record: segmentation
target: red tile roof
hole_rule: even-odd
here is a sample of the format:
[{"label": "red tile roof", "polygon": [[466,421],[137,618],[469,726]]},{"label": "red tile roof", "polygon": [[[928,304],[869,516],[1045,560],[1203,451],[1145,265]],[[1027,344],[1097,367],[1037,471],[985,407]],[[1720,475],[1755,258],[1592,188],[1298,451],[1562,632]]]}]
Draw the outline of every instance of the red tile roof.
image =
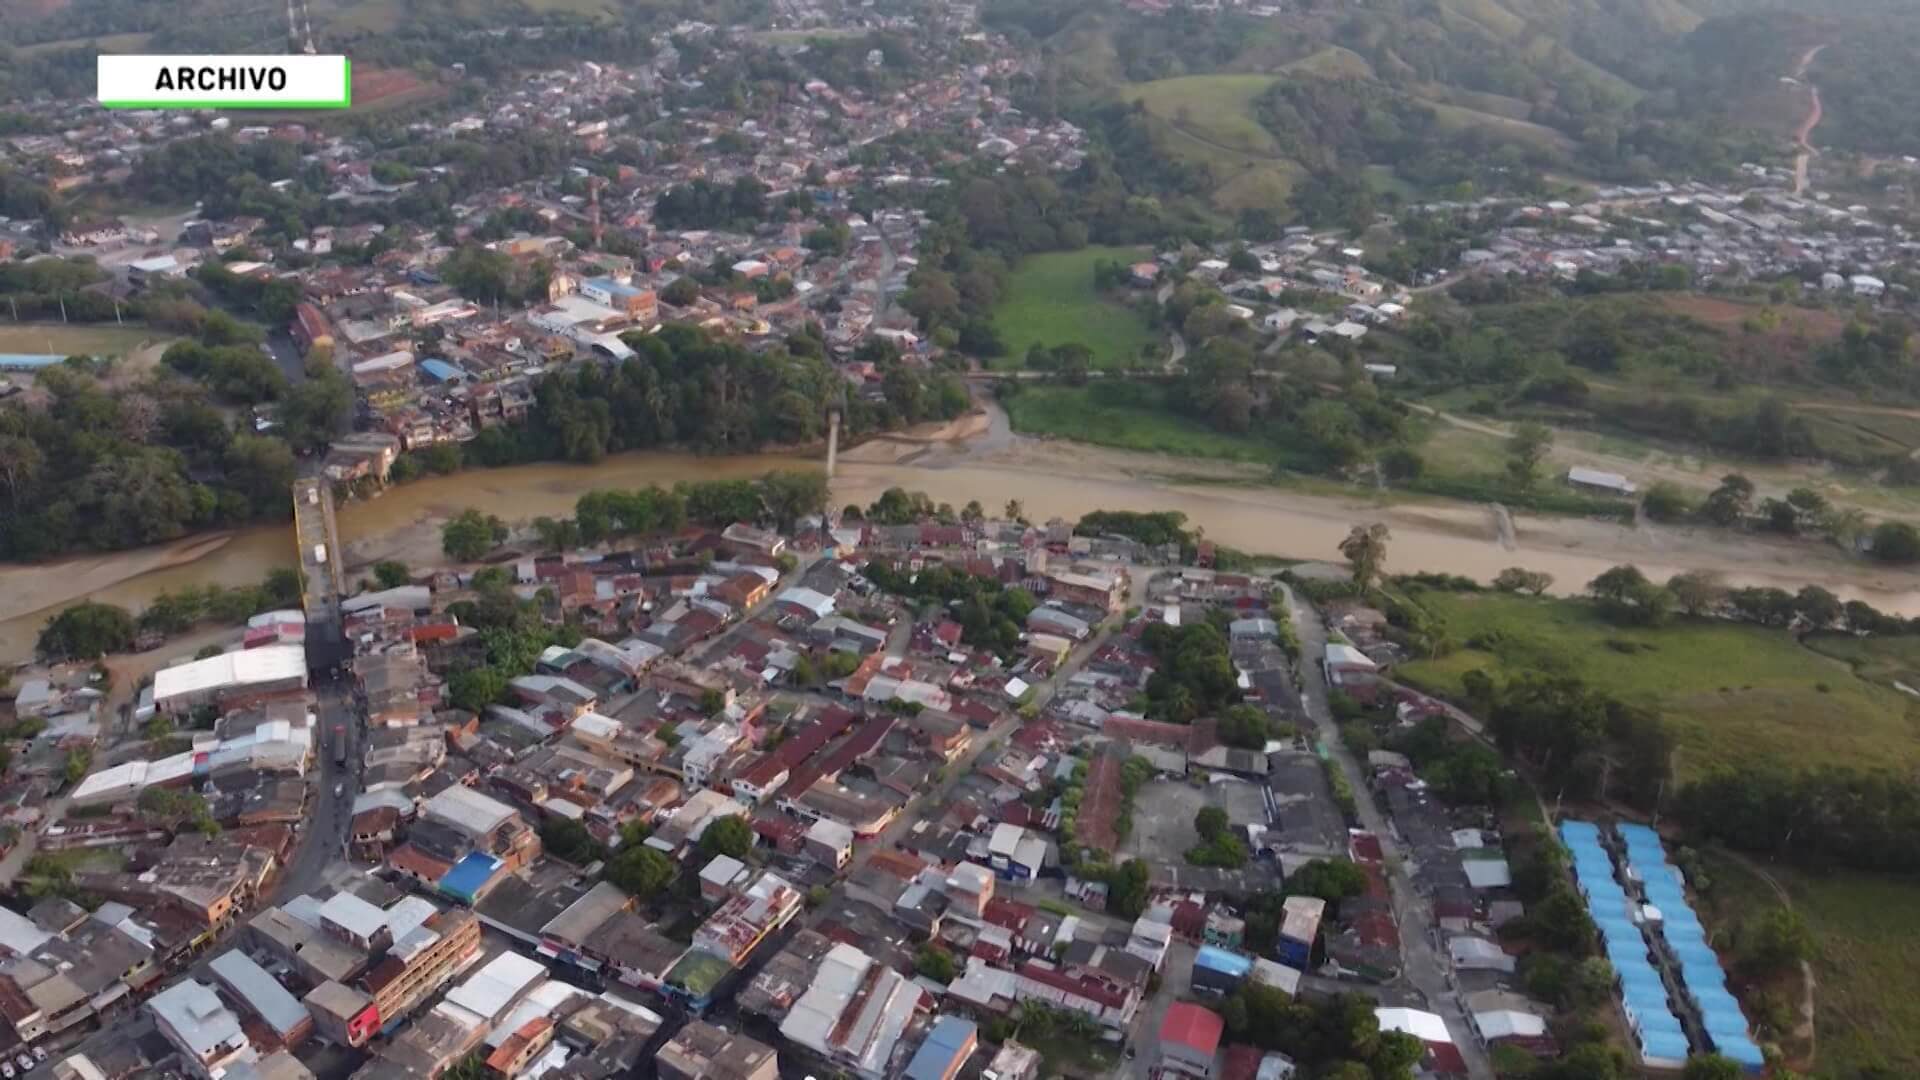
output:
[{"label": "red tile roof", "polygon": [[1218,1014],[1200,1006],[1184,1002],[1177,1002],[1169,1007],[1159,1033],[1161,1043],[1174,1043],[1190,1048],[1210,1057],[1217,1052],[1224,1028],[1223,1020]]}]

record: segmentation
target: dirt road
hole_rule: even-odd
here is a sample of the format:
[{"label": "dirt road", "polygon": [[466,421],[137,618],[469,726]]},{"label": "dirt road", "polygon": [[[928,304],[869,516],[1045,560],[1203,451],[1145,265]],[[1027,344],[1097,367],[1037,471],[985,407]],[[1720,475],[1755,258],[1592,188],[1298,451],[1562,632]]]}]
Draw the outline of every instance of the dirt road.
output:
[{"label": "dirt road", "polygon": [[1808,168],[1811,157],[1819,151],[1810,143],[1810,134],[1823,118],[1823,108],[1818,87],[1804,78],[1807,69],[1820,52],[1827,47],[1829,43],[1821,43],[1810,48],[1798,59],[1792,78],[1804,82],[1810,93],[1810,103],[1808,112],[1796,131],[1795,141],[1801,150],[1795,155],[1793,192],[1797,195],[1803,193],[1807,185]]}]

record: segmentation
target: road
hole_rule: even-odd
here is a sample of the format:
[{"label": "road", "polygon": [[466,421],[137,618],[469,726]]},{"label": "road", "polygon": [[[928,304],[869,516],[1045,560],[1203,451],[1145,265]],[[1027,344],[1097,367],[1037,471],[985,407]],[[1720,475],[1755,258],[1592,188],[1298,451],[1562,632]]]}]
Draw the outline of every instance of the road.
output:
[{"label": "road", "polygon": [[1806,189],[1810,158],[1819,152],[1810,142],[1810,133],[1822,121],[1823,109],[1818,86],[1805,79],[1806,71],[1821,51],[1828,47],[1827,42],[1809,48],[1798,60],[1792,78],[1804,82],[1810,93],[1810,103],[1808,112],[1796,131],[1795,140],[1801,150],[1795,155],[1793,193],[1799,195]]},{"label": "road", "polygon": [[1430,908],[1414,887],[1405,853],[1386,818],[1371,797],[1363,769],[1345,745],[1329,707],[1327,688],[1319,662],[1324,656],[1327,632],[1317,612],[1287,587],[1287,604],[1307,662],[1300,665],[1307,707],[1324,746],[1355,792],[1358,816],[1363,827],[1380,838],[1393,909],[1401,938],[1402,978],[1423,996],[1427,1008],[1444,1018],[1454,1044],[1460,1049],[1473,1080],[1492,1080],[1493,1073],[1489,1059],[1469,1027],[1458,994],[1450,987],[1448,965],[1434,944],[1431,928],[1435,925]]}]

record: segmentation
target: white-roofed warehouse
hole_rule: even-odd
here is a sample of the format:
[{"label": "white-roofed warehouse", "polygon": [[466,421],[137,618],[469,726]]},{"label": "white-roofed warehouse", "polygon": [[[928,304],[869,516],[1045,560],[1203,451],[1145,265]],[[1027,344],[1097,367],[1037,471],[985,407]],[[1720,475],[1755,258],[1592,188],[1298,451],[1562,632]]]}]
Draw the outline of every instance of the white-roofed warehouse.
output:
[{"label": "white-roofed warehouse", "polygon": [[232,652],[159,670],[154,677],[153,700],[157,710],[178,712],[213,702],[223,695],[239,691],[263,693],[304,688],[307,684],[307,666],[304,648],[299,645],[275,645]]}]

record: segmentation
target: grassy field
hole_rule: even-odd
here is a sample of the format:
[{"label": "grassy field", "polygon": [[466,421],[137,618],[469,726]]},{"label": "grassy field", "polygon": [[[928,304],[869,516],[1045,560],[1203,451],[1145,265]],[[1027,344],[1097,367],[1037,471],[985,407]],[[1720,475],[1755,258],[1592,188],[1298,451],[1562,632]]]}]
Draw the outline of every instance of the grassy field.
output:
[{"label": "grassy field", "polygon": [[1130,309],[1104,299],[1094,288],[1093,269],[1097,261],[1113,259],[1127,264],[1151,256],[1147,248],[1089,247],[1076,251],[1028,256],[1013,273],[993,321],[1007,348],[1011,364],[1018,365],[1033,342],[1051,346],[1077,342],[1092,348],[1096,367],[1117,367],[1137,355],[1142,347],[1156,341],[1144,318]]},{"label": "grassy field", "polygon": [[1850,664],[1857,675],[1864,679],[1889,686],[1896,680],[1920,691],[1920,637],[1910,636],[1862,638],[1836,634],[1821,634],[1806,639],[1808,646],[1823,654]]},{"label": "grassy field", "polygon": [[174,336],[141,326],[34,324],[0,323],[0,352],[11,353],[106,356],[122,356],[144,343]]},{"label": "grassy field", "polygon": [[75,48],[85,48],[102,52],[120,54],[138,53],[153,36],[151,32],[131,32],[124,33],[56,40],[18,48],[19,53],[29,55]]},{"label": "grassy field", "polygon": [[1163,404],[1159,387],[1136,382],[1096,381],[1085,387],[1028,386],[1004,403],[1015,431],[1026,434],[1054,437],[1123,449],[1262,463],[1274,459],[1273,449],[1256,438],[1226,434],[1171,411]]},{"label": "grassy field", "polygon": [[1272,155],[1276,147],[1271,135],[1254,116],[1254,101],[1275,82],[1273,76],[1249,74],[1220,74],[1182,77],[1137,84],[1125,94],[1129,99],[1143,103],[1149,112],[1202,140],[1255,155]]},{"label": "grassy field", "polygon": [[[1889,915],[1920,910],[1920,882],[1847,871],[1799,871],[1769,864],[1765,870],[1787,891],[1795,909],[1803,915],[1814,938],[1816,1074],[1850,1078],[1868,1066],[1880,1066],[1888,1076],[1920,1076],[1920,931],[1910,920]],[[1770,886],[1725,855],[1707,852],[1706,865],[1714,884],[1708,907],[1715,926],[1772,908],[1778,901]]]},{"label": "grassy field", "polygon": [[1524,670],[1563,671],[1627,700],[1659,706],[1676,740],[1675,775],[1681,780],[1720,765],[1792,764],[1900,767],[1920,763],[1920,729],[1905,695],[1857,676],[1847,664],[1796,644],[1786,631],[1719,623],[1682,622],[1659,629],[1621,628],[1603,620],[1583,602],[1499,595],[1422,592],[1422,601],[1445,620],[1451,639],[1460,643],[1498,633],[1502,641],[1491,651],[1463,647],[1445,657],[1406,664],[1397,670],[1410,682],[1457,695],[1463,673],[1479,667],[1498,677]]}]

